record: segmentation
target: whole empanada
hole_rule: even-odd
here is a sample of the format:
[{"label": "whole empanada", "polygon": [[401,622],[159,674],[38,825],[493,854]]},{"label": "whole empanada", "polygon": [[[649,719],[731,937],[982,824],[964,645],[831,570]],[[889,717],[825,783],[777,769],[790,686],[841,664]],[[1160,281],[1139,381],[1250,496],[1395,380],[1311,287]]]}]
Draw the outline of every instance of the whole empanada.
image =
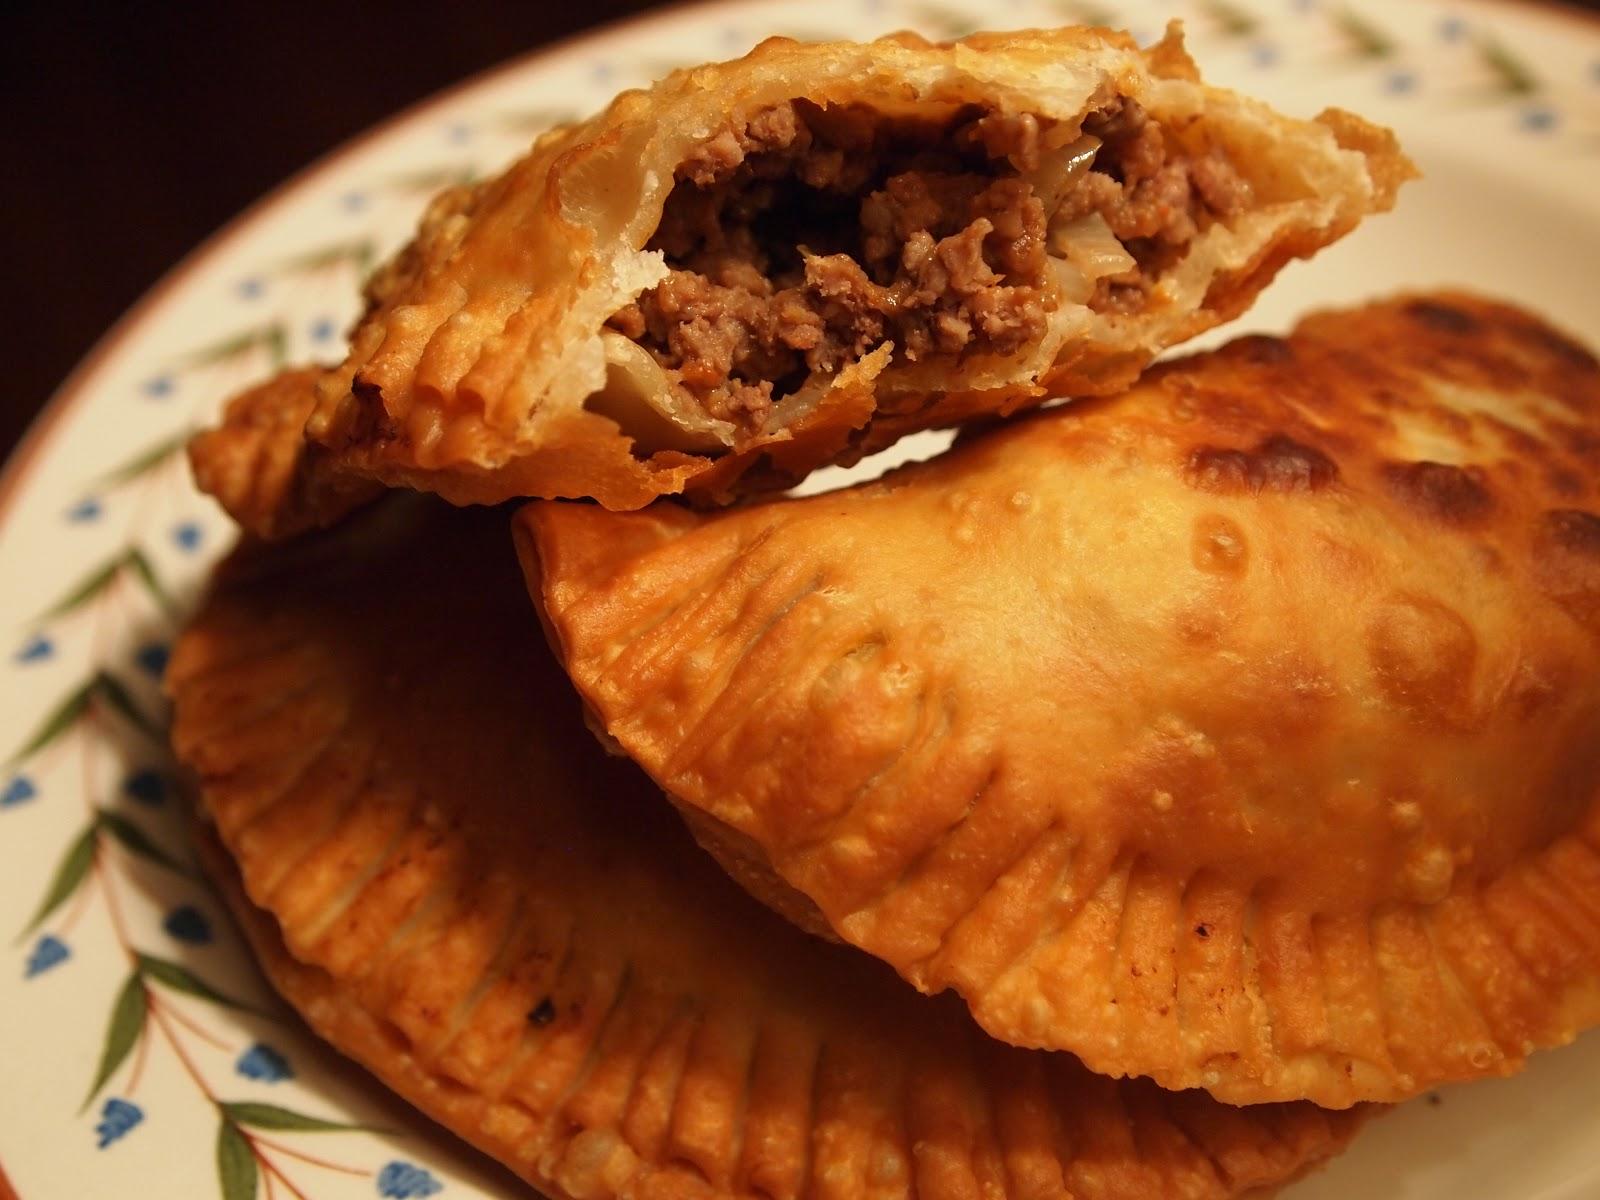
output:
[{"label": "whole empanada", "polygon": [[534,503],[518,516],[527,570],[549,631],[600,727],[659,781],[738,876],[800,913],[797,891],[840,937],[883,958],[924,991],[958,990],[988,1032],[1016,1045],[1070,1049],[1096,1071],[1203,1088],[1232,1103],[1306,1097],[1328,1106],[1405,1097],[1444,1081],[1505,1072],[1600,1020],[1600,371],[1592,355],[1528,314],[1469,296],[1442,293],[1308,318],[1287,340],[1260,336],[1154,370],[1125,396],[1070,405],[974,438],[944,457],[848,490],[706,516],[666,504],[630,516],[580,504]]},{"label": "whole empanada", "polygon": [[494,1155],[551,1196],[653,1198],[1073,1197],[1100,1200],[1231,1197],[1278,1185],[1341,1149],[1361,1119],[1300,1104],[1238,1112],[1205,1096],[1095,1078],[1069,1057],[1016,1050],[983,1037],[958,1004],[920,997],[869,957],[806,937],[742,894],[698,851],[642,774],[600,752],[580,727],[569,685],[532,627],[503,512],[456,512],[433,500],[397,496],[353,517],[336,531],[274,548],[246,547],[221,569],[202,612],[176,643],[167,679],[175,704],[174,743],[216,832],[210,855],[272,980],[318,1032],[446,1126]]},{"label": "whole empanada", "polygon": [[549,134],[501,177],[442,198],[413,244],[380,277],[344,365],[324,380],[308,432],[341,469],[475,503],[525,496],[588,497],[624,510],[676,492],[721,499],[737,489],[789,482],[826,463],[853,460],[911,431],[1019,409],[1047,395],[1100,394],[1126,386],[1157,352],[1239,313],[1284,264],[1343,236],[1367,213],[1386,208],[1412,169],[1388,133],[1339,110],[1305,122],[1201,83],[1176,34],[1147,52],[1123,34],[1082,28],[981,35],[937,46],[905,33],[867,44],[768,41],[738,61],[675,73],[649,90],[626,92],[596,118]]}]

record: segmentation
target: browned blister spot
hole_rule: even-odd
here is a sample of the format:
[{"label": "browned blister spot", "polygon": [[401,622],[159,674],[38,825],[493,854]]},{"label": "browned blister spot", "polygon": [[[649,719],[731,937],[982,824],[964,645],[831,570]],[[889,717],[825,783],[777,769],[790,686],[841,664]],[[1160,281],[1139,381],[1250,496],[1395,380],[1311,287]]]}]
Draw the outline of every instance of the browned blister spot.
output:
[{"label": "browned blister spot", "polygon": [[1518,664],[1506,690],[1506,703],[1517,719],[1526,721],[1540,717],[1559,705],[1570,690],[1571,682],[1568,670],[1558,663],[1524,660]]},{"label": "browned blister spot", "polygon": [[1248,362],[1264,365],[1280,365],[1295,361],[1294,346],[1286,339],[1274,335],[1258,334],[1245,336],[1231,343],[1229,349],[1237,353]]},{"label": "browned blister spot", "polygon": [[1477,316],[1461,308],[1435,300],[1418,300],[1407,306],[1407,312],[1420,323],[1435,331],[1458,336],[1471,334],[1479,329],[1481,323]]},{"label": "browned blister spot", "polygon": [[1547,355],[1558,360],[1567,367],[1586,373],[1600,372],[1600,362],[1592,353],[1557,330],[1545,324],[1521,321],[1511,321],[1504,326],[1521,340]]},{"label": "browned blister spot", "polygon": [[1236,522],[1218,514],[1208,514],[1197,519],[1194,523],[1191,544],[1191,555],[1194,566],[1205,573],[1233,576],[1242,575],[1248,567],[1249,549],[1245,534]]},{"label": "browned blister spot", "polygon": [[1534,568],[1540,587],[1578,622],[1600,635],[1600,516],[1580,510],[1562,509],[1543,513],[1534,538]]},{"label": "browned blister spot", "polygon": [[1430,596],[1394,594],[1379,607],[1367,628],[1367,652],[1380,690],[1394,705],[1426,720],[1458,725],[1470,719],[1472,704],[1471,690],[1478,649],[1476,635],[1458,612]]},{"label": "browned blister spot", "polygon": [[1326,453],[1281,434],[1272,434],[1249,450],[1201,446],[1191,451],[1186,466],[1186,475],[1191,484],[1204,490],[1221,493],[1309,493],[1323,490],[1338,479],[1339,468]]},{"label": "browned blister spot", "polygon": [[1391,492],[1419,513],[1449,524],[1468,525],[1479,523],[1495,509],[1494,497],[1485,483],[1483,469],[1429,461],[1386,463],[1383,468],[1383,477]]},{"label": "browned blister spot", "polygon": [[1580,426],[1560,426],[1556,432],[1556,436],[1562,447],[1575,457],[1590,465],[1600,466],[1600,436]]},{"label": "browned blister spot", "polygon": [[1546,482],[1551,490],[1565,497],[1580,497],[1584,491],[1584,481],[1574,472],[1564,468],[1556,467],[1546,473]]}]

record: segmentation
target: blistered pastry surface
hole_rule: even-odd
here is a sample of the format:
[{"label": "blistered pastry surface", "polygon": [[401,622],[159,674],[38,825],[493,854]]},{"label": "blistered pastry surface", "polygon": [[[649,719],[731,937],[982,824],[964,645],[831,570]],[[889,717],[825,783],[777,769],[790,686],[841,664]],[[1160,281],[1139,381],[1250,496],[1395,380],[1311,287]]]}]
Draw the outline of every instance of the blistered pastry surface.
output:
[{"label": "blistered pastry surface", "polygon": [[945,457],[851,490],[706,517],[665,505],[634,516],[545,502],[520,517],[531,580],[567,666],[605,730],[683,805],[727,827],[763,871],[803,894],[843,938],[882,957],[926,991],[958,990],[989,1033],[1019,1045],[1071,1049],[1097,1070],[1210,1089],[1227,1101],[1399,1099],[1442,1081],[1506,1072],[1600,1018],[1600,475],[1600,370],[1589,353],[1527,314],[1462,295],[1417,296],[1307,319],[1289,339],[1254,338],[1152,372],[1125,397],[1076,404],[975,438]]},{"label": "blistered pastry surface", "polygon": [[335,532],[239,553],[221,569],[206,605],[175,646],[167,680],[175,702],[174,743],[229,860],[239,909],[268,973],[317,1031],[424,1110],[552,1194],[576,1197],[1165,1196],[1225,1197],[1280,1183],[1341,1148],[1360,1118],[1292,1104],[1239,1113],[1204,1096],[1094,1078],[1068,1056],[1022,1052],[988,1040],[953,1001],[925,999],[864,954],[806,937],[746,897],[696,848],[649,783],[629,764],[605,756],[582,729],[574,696],[533,625],[502,512],[456,512],[429,500],[396,497],[353,517]]}]

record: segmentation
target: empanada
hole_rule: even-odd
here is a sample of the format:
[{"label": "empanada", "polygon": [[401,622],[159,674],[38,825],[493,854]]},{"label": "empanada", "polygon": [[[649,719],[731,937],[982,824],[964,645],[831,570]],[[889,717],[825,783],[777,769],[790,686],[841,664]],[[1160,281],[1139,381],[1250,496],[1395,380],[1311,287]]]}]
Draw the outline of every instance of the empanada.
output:
[{"label": "empanada", "polygon": [[197,487],[214,497],[234,519],[259,537],[275,539],[326,526],[382,493],[384,487],[376,481],[322,468],[322,452],[302,437],[304,426],[315,404],[315,388],[325,369],[314,366],[289,368],[230,399],[217,427],[195,435],[187,449]]},{"label": "empanada", "polygon": [[957,1003],[922,998],[869,957],[806,937],[742,894],[695,846],[637,769],[602,754],[580,727],[570,688],[532,626],[503,512],[458,512],[428,498],[393,497],[331,532],[273,548],[247,547],[222,568],[203,611],[176,644],[169,673],[177,754],[198,778],[200,801],[237,868],[233,895],[268,974],[318,1031],[424,1110],[555,1196],[652,1198],[1075,1197],[1079,1200],[1233,1196],[1281,1183],[1341,1149],[1361,1119],[1300,1104],[1236,1111],[1205,1096],[1095,1078],[1069,1057],[1016,1050],[984,1038]]},{"label": "empanada", "polygon": [[609,508],[634,509],[665,493],[724,498],[734,489],[787,483],[826,463],[854,459],[911,431],[1030,405],[1045,395],[1093,395],[1124,387],[1157,352],[1239,313],[1289,259],[1308,256],[1390,203],[1412,168],[1387,132],[1339,110],[1302,122],[1201,82],[1176,33],[1148,52],[1122,34],[1082,28],[983,35],[936,46],[906,33],[867,44],[767,41],[740,60],[673,74],[648,91],[628,91],[594,119],[548,134],[500,178],[443,197],[415,242],[382,276],[344,364],[324,381],[307,433],[345,469],[472,503],[524,496],[594,497]]},{"label": "empanada", "polygon": [[989,1033],[1017,1045],[1070,1049],[1096,1071],[1206,1088],[1231,1103],[1305,1097],[1325,1105],[1405,1097],[1444,1081],[1506,1072],[1600,1019],[1600,369],[1589,353],[1527,313],[1461,294],[1410,297],[1308,319],[1287,339],[1259,336],[1152,371],[1126,395],[1070,405],[978,436],[943,457],[853,489],[704,516],[667,504],[633,515],[555,501],[528,505],[517,520],[531,586],[566,665],[606,734],[643,765],[693,818],[703,840],[761,892],[796,889],[842,938],[883,958],[924,991],[958,990]]}]

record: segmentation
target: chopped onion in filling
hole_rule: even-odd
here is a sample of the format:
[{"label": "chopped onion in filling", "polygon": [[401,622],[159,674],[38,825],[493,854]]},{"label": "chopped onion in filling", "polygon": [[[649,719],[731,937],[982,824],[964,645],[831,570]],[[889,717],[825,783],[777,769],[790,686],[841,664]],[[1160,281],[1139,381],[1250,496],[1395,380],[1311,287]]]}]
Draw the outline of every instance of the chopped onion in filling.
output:
[{"label": "chopped onion in filling", "polygon": [[1046,213],[1053,214],[1060,208],[1064,199],[1090,169],[1102,145],[1102,140],[1092,135],[1083,135],[1074,141],[1055,150],[1042,153],[1038,169],[1027,176]]},{"label": "chopped onion in filling", "polygon": [[1051,251],[1066,258],[1091,281],[1122,274],[1135,269],[1138,263],[1112,232],[1104,216],[1096,211],[1072,220],[1053,224],[1049,231],[1049,243]]}]

